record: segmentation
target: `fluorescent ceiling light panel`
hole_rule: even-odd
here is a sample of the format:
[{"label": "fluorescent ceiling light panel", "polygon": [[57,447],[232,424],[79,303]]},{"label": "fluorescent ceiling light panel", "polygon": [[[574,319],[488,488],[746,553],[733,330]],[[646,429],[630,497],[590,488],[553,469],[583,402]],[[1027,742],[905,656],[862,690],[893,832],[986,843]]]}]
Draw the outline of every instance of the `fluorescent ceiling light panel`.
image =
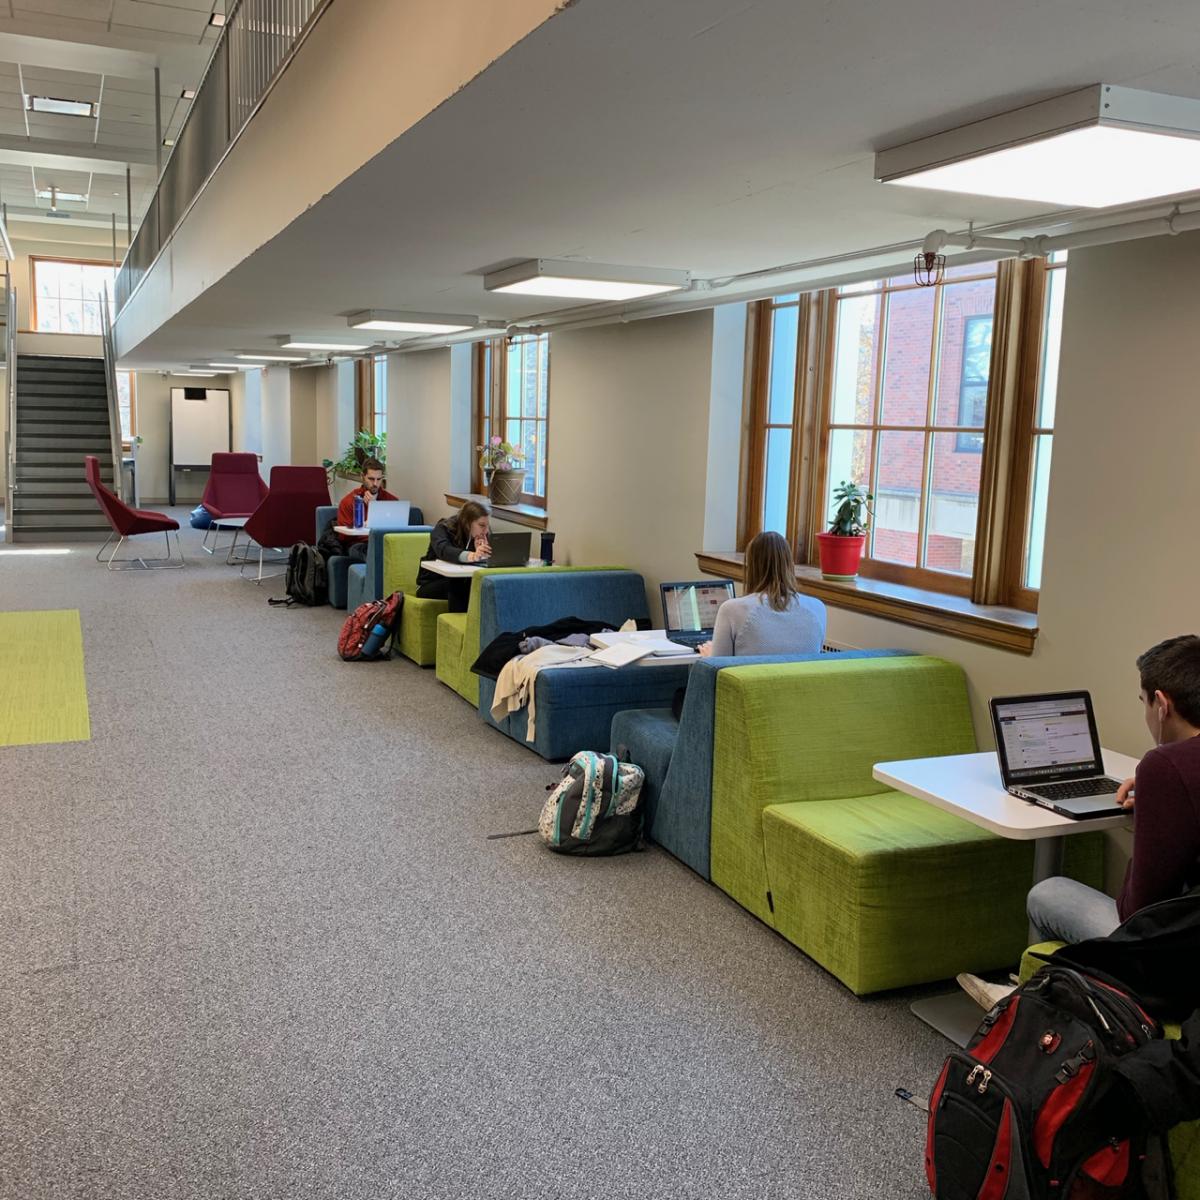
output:
[{"label": "fluorescent ceiling light panel", "polygon": [[38,199],[74,202],[86,202],[87,195],[54,189],[45,188],[38,190],[36,194]]},{"label": "fluorescent ceiling light panel", "polygon": [[208,378],[215,377],[216,372],[212,371],[176,370],[169,373],[175,376],[188,377],[204,377]]},{"label": "fluorescent ceiling light panel", "polygon": [[231,363],[215,362],[208,365],[212,367],[224,370],[242,370],[247,369],[247,363]]},{"label": "fluorescent ceiling light panel", "polygon": [[902,186],[1007,198],[1073,207],[1104,208],[1200,190],[1200,101],[1100,84],[877,153],[875,160],[875,179]]},{"label": "fluorescent ceiling light panel", "polygon": [[219,28],[225,26],[226,22],[226,15],[222,13],[213,11],[209,16],[208,25]]},{"label": "fluorescent ceiling light panel", "polygon": [[181,93],[181,99],[189,101],[194,99],[196,95],[196,90],[191,88],[184,88]]},{"label": "fluorescent ceiling light panel", "polygon": [[484,281],[485,290],[502,293],[610,301],[632,300],[684,289],[690,285],[690,273],[685,271],[607,265],[571,260],[535,259],[486,275]]},{"label": "fluorescent ceiling light panel", "polygon": [[317,351],[338,351],[348,353],[366,350],[370,343],[353,344],[338,342],[294,340],[290,338],[281,339],[280,344],[283,348],[287,348]]},{"label": "fluorescent ceiling light panel", "polygon": [[365,310],[347,317],[350,328],[372,330],[385,330],[418,333],[450,333],[471,329],[479,323],[478,317],[468,315],[423,313],[388,310]]},{"label": "fluorescent ceiling light panel", "polygon": [[29,111],[38,113],[92,118],[96,115],[94,102],[31,95],[27,95],[26,104]]},{"label": "fluorescent ceiling light panel", "polygon": [[302,362],[307,361],[307,355],[267,354],[247,354],[237,353],[234,357],[240,360],[271,362]]}]

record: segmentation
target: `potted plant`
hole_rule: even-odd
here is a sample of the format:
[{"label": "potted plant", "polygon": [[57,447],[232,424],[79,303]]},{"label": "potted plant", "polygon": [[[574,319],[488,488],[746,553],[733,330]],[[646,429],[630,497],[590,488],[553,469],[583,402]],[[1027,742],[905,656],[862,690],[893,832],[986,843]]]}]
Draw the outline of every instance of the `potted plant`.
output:
[{"label": "potted plant", "polygon": [[834,511],[828,532],[817,534],[821,572],[824,580],[849,581],[856,578],[870,520],[872,496],[853,482],[842,481],[833,491]]},{"label": "potted plant", "polygon": [[356,434],[338,462],[324,458],[323,463],[327,473],[329,486],[333,486],[335,478],[339,477],[357,482],[361,477],[363,461],[367,458],[374,458],[386,466],[386,432],[378,435],[362,430]]},{"label": "potted plant", "polygon": [[523,453],[498,435],[493,435],[487,444],[477,447],[480,457],[480,466],[483,471],[490,500],[497,505],[514,505],[520,503],[524,485],[525,473],[522,463]]}]

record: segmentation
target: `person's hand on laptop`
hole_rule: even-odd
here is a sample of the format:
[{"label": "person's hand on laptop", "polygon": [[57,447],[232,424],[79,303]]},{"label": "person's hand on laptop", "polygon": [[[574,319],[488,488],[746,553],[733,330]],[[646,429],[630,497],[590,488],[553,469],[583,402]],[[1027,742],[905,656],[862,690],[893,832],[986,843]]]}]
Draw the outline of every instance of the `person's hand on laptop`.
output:
[{"label": "person's hand on laptop", "polygon": [[713,650],[713,644],[711,640],[698,645],[697,650],[700,655],[706,657],[712,656]]},{"label": "person's hand on laptop", "polygon": [[1132,777],[1125,780],[1120,786],[1116,795],[1116,802],[1123,808],[1127,810],[1133,809],[1135,802],[1135,779]]}]

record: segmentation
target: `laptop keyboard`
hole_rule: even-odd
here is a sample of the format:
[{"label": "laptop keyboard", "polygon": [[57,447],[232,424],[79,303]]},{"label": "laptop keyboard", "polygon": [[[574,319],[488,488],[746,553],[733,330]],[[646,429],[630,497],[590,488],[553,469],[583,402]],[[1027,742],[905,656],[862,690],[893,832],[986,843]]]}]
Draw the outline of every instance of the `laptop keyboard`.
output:
[{"label": "laptop keyboard", "polygon": [[1032,788],[1039,796],[1052,801],[1059,801],[1094,795],[1115,794],[1120,786],[1119,782],[1111,778],[1103,777],[1052,784],[1037,785]]},{"label": "laptop keyboard", "polygon": [[692,632],[679,632],[668,634],[668,640],[677,644],[694,648],[711,639],[713,633],[700,631]]}]

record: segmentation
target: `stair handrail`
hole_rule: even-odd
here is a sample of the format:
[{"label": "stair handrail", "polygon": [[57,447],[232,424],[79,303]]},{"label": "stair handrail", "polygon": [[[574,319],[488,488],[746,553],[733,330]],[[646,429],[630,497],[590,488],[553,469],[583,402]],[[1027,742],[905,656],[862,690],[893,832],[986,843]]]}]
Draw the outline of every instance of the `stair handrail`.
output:
[{"label": "stair handrail", "polygon": [[17,394],[16,311],[16,293],[12,283],[11,271],[5,271],[6,314],[5,345],[6,403],[7,413],[5,446],[6,458],[6,506],[7,540],[11,541],[14,516],[14,494],[17,490],[16,465],[17,421],[16,398]]},{"label": "stair handrail", "polygon": [[110,431],[111,451],[113,466],[113,491],[124,501],[129,501],[125,494],[122,453],[122,435],[115,363],[115,345],[113,333],[109,289],[105,283],[101,300],[102,341]]}]

